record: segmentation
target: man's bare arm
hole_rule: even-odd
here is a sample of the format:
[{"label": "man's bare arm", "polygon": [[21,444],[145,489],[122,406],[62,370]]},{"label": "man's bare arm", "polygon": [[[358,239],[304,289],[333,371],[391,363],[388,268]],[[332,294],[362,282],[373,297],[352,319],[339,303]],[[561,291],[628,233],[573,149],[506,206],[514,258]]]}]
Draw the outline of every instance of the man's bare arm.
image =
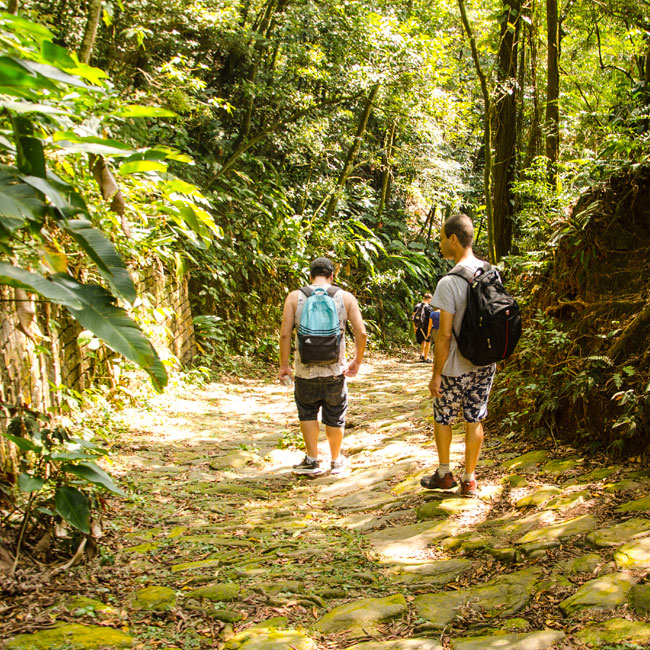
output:
[{"label": "man's bare arm", "polygon": [[296,292],[290,292],[285,301],[282,320],[279,343],[280,361],[279,378],[281,379],[286,376],[293,378],[293,373],[289,365],[289,359],[291,347],[291,341],[297,303],[297,296]]},{"label": "man's bare arm", "polygon": [[356,375],[361,364],[367,343],[367,334],[365,325],[356,298],[351,294],[347,293],[346,308],[348,319],[354,331],[355,357],[347,366],[344,370],[343,374],[351,377]]}]

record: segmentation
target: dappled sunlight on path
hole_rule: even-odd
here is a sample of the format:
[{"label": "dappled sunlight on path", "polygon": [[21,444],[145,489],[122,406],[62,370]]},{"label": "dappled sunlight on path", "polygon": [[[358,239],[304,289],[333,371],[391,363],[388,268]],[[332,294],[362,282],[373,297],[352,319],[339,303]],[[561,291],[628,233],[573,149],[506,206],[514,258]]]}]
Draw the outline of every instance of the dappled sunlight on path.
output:
[{"label": "dappled sunlight on path", "polygon": [[[497,438],[489,426],[478,471],[479,499],[464,499],[453,493],[423,490],[418,479],[436,469],[428,385],[430,366],[374,357],[350,385],[349,425],[343,445],[351,467],[342,477],[324,475],[312,480],[294,477],[290,467],[301,459],[299,426],[291,392],[277,383],[252,380],[177,388],[123,414],[125,428],[111,469],[132,492],[132,500],[116,503],[103,560],[111,571],[96,581],[97,590],[78,594],[95,598],[91,620],[81,613],[79,623],[101,620],[104,625],[125,629],[138,648],[223,648],[227,650],[353,649],[358,650],[459,650],[605,647],[611,640],[650,644],[650,587],[644,579],[650,569],[649,475],[635,468],[601,467],[569,449],[560,457],[550,450],[518,448]],[[462,469],[463,435],[459,426],[452,442],[452,468],[457,475]],[[330,461],[324,435],[318,448],[326,465]],[[104,615],[100,601],[116,605],[116,613]]]}]

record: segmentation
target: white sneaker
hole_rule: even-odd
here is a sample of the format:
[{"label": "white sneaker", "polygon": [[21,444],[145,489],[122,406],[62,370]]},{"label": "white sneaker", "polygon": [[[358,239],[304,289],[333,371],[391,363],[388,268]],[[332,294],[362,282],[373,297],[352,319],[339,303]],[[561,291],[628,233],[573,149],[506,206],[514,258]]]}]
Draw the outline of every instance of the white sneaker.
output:
[{"label": "white sneaker", "polygon": [[344,472],[348,467],[348,459],[340,453],[338,457],[335,461],[331,461],[331,475],[338,475]]}]

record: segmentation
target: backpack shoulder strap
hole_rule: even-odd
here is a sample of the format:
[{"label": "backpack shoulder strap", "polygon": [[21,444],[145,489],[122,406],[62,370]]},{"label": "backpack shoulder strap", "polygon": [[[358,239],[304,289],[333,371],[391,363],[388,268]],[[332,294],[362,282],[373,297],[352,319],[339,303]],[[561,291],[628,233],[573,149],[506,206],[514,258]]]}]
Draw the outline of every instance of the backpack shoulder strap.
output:
[{"label": "backpack shoulder strap", "polygon": [[312,295],[313,291],[311,287],[309,286],[304,286],[299,289],[300,293],[301,292],[308,298]]},{"label": "backpack shoulder strap", "polygon": [[447,275],[452,275],[460,277],[467,281],[470,285],[471,284],[476,274],[467,267],[462,265],[456,265],[452,270],[447,273]]},{"label": "backpack shoulder strap", "polygon": [[332,285],[327,289],[327,293],[332,299],[338,291],[340,291],[340,287],[339,287]]}]

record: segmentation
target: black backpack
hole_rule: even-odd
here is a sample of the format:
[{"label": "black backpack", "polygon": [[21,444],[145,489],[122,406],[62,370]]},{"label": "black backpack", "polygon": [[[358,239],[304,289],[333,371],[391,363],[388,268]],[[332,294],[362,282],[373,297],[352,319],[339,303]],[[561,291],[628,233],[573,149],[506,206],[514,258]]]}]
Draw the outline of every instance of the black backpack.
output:
[{"label": "black backpack", "polygon": [[513,351],[521,335],[522,328],[520,311],[517,302],[507,291],[503,285],[497,270],[485,261],[483,267],[474,272],[464,266],[458,265],[448,274],[460,276],[468,282],[467,299],[467,307],[458,333],[454,332],[460,353],[476,366],[485,366],[507,358]]},{"label": "black backpack", "polygon": [[412,319],[416,327],[425,331],[426,332],[428,325],[429,313],[427,309],[427,304],[423,302],[419,302],[416,306]]}]

